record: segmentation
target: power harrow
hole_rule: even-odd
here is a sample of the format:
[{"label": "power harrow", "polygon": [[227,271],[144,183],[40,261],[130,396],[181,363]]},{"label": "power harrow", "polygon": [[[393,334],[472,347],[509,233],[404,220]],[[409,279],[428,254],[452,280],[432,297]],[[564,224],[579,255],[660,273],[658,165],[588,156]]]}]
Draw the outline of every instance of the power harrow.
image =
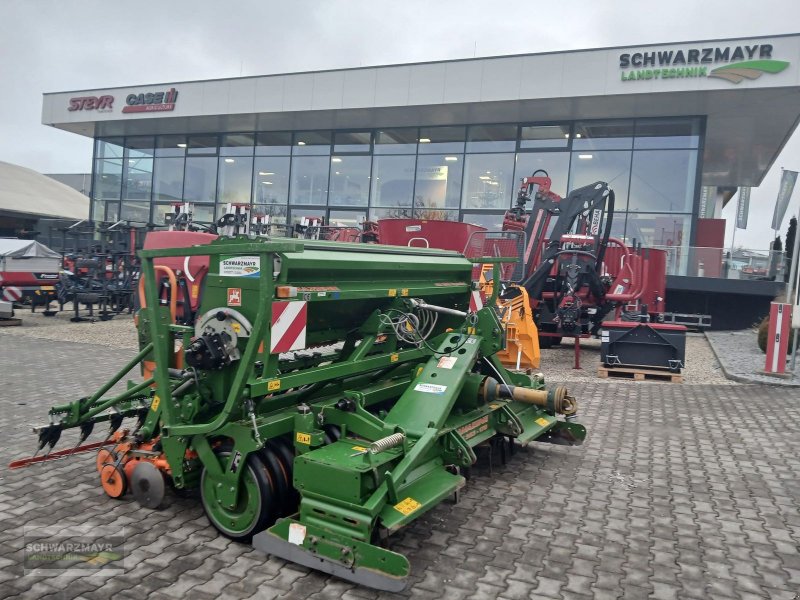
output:
[{"label": "power harrow", "polygon": [[[564,387],[545,387],[543,378],[505,370],[497,357],[506,340],[491,297],[484,308],[470,311],[473,263],[491,264],[497,281],[504,258],[471,258],[449,251],[291,239],[272,239],[234,234],[201,246],[141,250],[145,303],[136,316],[141,352],[92,396],[51,408],[49,424],[38,428],[39,452],[50,452],[65,429],[79,429],[77,447],[12,463],[12,468],[95,449],[102,488],[115,499],[130,492],[141,505],[158,508],[170,486],[177,490],[197,489],[209,522],[223,535],[269,553],[367,586],[395,592],[404,588],[410,570],[408,558],[385,547],[386,533],[401,529],[465,485],[464,471],[476,462],[476,447],[507,440],[581,444],[586,429],[575,421],[577,404]],[[158,292],[167,257],[207,257],[209,268],[194,327],[178,323]],[[82,446],[98,422],[108,422],[113,433],[103,441]],[[139,365],[142,381],[121,383]]]}]

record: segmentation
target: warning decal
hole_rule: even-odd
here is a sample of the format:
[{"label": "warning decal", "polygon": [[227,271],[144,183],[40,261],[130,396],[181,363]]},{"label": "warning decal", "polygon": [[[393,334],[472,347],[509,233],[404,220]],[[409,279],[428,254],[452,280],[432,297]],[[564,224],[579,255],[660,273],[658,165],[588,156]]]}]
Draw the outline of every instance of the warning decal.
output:
[{"label": "warning decal", "polygon": [[272,320],[270,348],[270,353],[274,354],[302,349],[306,347],[307,301],[291,301],[289,302],[276,302],[272,304]]}]

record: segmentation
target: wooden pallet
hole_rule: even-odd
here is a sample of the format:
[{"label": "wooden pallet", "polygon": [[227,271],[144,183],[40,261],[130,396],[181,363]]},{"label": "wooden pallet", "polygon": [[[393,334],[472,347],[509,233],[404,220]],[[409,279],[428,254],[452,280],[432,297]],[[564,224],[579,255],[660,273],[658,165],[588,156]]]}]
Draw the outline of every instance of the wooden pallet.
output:
[{"label": "wooden pallet", "polygon": [[598,376],[601,378],[615,377],[632,379],[636,381],[654,380],[675,383],[683,383],[683,376],[679,373],[673,373],[668,371],[649,369],[626,368],[620,367],[608,368],[602,366],[598,368]]},{"label": "wooden pallet", "polygon": [[0,321],[0,327],[20,326],[22,323],[22,319],[18,318],[2,318]]}]

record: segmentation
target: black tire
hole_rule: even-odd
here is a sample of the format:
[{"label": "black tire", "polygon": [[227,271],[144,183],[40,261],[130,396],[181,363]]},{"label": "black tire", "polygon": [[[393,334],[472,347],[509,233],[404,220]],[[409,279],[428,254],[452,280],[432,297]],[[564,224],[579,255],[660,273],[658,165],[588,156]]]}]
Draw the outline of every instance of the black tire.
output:
[{"label": "black tire", "polygon": [[[217,506],[210,482],[206,483],[206,469],[201,473],[200,488],[202,505],[210,524],[225,537],[238,542],[249,543],[254,535],[265,529],[277,516],[274,511],[273,492],[267,467],[257,453],[250,453],[242,466],[245,470],[241,476],[246,488],[240,491],[238,504],[233,510],[215,509],[229,514],[230,520],[225,521],[208,507],[213,503]],[[233,519],[239,519],[249,502],[253,502],[252,518],[246,519],[244,523],[235,523]],[[232,448],[226,445],[215,449],[215,454],[223,459],[231,455]],[[250,500],[249,489],[259,496]]]},{"label": "black tire", "polygon": [[273,485],[276,516],[283,516],[287,515],[291,504],[290,494],[293,490],[292,483],[286,470],[277,454],[274,445],[270,442],[266,442],[265,447],[257,452],[269,471]]},{"label": "black tire", "polygon": [[287,474],[290,484],[290,491],[288,495],[289,500],[286,509],[288,514],[292,514],[296,511],[299,504],[299,494],[294,487],[293,478],[294,449],[290,441],[286,438],[281,437],[273,440],[269,443],[274,443],[277,457],[281,460]]}]

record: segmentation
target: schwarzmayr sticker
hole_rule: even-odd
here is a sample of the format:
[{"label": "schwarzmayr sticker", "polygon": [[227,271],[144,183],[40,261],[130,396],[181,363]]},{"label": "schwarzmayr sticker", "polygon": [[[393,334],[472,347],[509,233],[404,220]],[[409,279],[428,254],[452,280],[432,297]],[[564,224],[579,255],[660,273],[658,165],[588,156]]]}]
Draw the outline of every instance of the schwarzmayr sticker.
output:
[{"label": "schwarzmayr sticker", "polygon": [[757,44],[750,46],[696,48],[685,50],[666,50],[624,53],[619,56],[622,81],[709,77],[720,78],[736,84],[746,79],[755,80],[765,73],[772,74],[778,73],[786,69],[790,62],[772,59],[773,46],[769,44]]},{"label": "schwarzmayr sticker", "polygon": [[221,258],[219,265],[219,275],[225,277],[258,277],[260,273],[260,256],[236,256],[228,258]]}]

